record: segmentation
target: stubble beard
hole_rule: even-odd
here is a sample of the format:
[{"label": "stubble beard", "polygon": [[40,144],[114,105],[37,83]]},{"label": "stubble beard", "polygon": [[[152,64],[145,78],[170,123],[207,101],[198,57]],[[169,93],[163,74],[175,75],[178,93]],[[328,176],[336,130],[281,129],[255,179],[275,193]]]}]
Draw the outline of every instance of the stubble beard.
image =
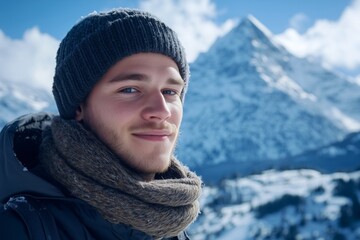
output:
[{"label": "stubble beard", "polygon": [[[147,174],[152,174],[163,173],[167,171],[171,163],[171,156],[173,156],[177,140],[176,139],[167,159],[167,163],[164,167],[160,168],[155,168],[151,166],[151,165],[159,160],[159,159],[153,156],[152,157],[146,156],[137,156],[128,149],[126,149],[125,145],[118,133],[110,130],[108,134],[110,141],[109,143],[105,143],[110,149],[114,154],[116,154],[119,159],[119,161],[123,164],[128,168],[136,172],[140,175]],[[137,152],[141,152],[140,148]]]},{"label": "stubble beard", "polygon": [[[140,175],[163,173],[167,171],[171,163],[171,158],[174,154],[176,143],[177,145],[178,133],[175,139],[168,157],[166,166],[156,169],[150,165],[159,160],[154,157],[150,158],[147,156],[136,156],[131,150],[127,148],[121,136],[118,135],[122,134],[108,127],[100,122],[93,122],[91,123],[87,122],[83,122],[88,129],[95,134],[98,139],[113,153],[117,156],[121,164],[132,170]],[[146,125],[141,127],[148,128],[155,128],[155,126]],[[138,149],[138,152],[141,152],[141,149]]]}]

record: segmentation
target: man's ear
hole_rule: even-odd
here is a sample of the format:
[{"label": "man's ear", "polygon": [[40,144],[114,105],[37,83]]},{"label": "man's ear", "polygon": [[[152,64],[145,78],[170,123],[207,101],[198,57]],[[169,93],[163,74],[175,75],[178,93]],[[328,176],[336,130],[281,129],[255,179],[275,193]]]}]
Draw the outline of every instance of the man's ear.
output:
[{"label": "man's ear", "polygon": [[77,107],[75,118],[76,121],[80,122],[82,121],[84,116],[83,117],[84,113],[84,110],[83,112],[84,106],[82,103]]}]

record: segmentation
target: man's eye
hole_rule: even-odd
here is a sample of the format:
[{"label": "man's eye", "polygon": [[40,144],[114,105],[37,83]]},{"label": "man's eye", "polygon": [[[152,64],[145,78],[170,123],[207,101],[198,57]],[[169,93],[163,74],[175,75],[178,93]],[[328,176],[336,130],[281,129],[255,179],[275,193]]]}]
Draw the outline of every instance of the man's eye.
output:
[{"label": "man's eye", "polygon": [[171,95],[175,95],[178,93],[176,91],[172,90],[163,90],[162,93],[164,94]]},{"label": "man's eye", "polygon": [[121,93],[134,93],[138,92],[138,90],[134,88],[130,87],[126,88],[124,88],[119,91]]}]

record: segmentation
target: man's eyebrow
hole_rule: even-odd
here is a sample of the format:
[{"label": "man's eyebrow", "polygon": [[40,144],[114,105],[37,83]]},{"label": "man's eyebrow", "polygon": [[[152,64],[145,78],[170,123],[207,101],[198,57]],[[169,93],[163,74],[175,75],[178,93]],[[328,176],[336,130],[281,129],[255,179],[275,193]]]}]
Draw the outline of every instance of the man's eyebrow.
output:
[{"label": "man's eyebrow", "polygon": [[[140,81],[149,80],[149,78],[147,75],[138,73],[124,73],[126,74],[121,74],[116,76],[109,81],[109,83],[119,82],[123,81],[128,80]],[[171,77],[167,79],[167,83],[173,85],[177,85],[184,86],[185,84],[183,79],[179,78],[173,78]]]},{"label": "man's eyebrow", "polygon": [[184,80],[183,80],[180,78],[169,78],[167,81],[168,84],[175,85],[184,86],[185,84]]},{"label": "man's eyebrow", "polygon": [[109,81],[109,83],[125,81],[126,80],[133,80],[140,81],[148,79],[148,77],[146,75],[137,73],[124,73],[126,74],[121,74],[116,76]]}]

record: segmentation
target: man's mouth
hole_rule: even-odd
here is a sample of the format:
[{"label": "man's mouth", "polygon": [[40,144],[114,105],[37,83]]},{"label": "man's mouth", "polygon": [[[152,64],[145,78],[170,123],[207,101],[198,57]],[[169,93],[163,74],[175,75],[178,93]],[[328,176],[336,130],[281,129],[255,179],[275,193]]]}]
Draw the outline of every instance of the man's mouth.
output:
[{"label": "man's mouth", "polygon": [[136,137],[144,140],[153,141],[163,141],[170,138],[172,136],[172,132],[168,130],[144,130],[146,131],[141,131],[133,133],[132,135]]}]

